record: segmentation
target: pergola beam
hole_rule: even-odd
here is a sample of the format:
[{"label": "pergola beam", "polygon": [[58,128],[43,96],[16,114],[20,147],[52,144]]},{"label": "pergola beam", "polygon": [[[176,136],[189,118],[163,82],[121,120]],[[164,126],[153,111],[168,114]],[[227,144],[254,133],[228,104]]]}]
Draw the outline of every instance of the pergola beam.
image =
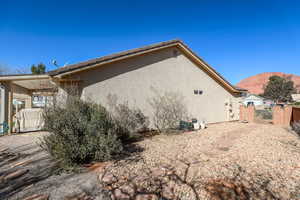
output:
[{"label": "pergola beam", "polygon": [[50,79],[50,76],[46,74],[38,75],[31,75],[33,74],[27,75],[23,75],[24,74],[20,75],[14,75],[0,76],[0,81],[12,81],[29,80],[35,80],[46,79]]}]

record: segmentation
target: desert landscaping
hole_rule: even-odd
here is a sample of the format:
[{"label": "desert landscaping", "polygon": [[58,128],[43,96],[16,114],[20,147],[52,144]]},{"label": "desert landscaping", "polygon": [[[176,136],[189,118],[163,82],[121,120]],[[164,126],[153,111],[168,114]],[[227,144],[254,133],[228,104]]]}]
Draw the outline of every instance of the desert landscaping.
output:
[{"label": "desert landscaping", "polygon": [[[299,198],[300,168],[300,140],[292,130],[268,124],[258,124],[250,123],[230,122],[210,125],[204,130],[168,135],[157,135],[135,143],[135,147],[130,156],[113,162],[96,163],[77,175],[70,175],[64,174],[60,176],[53,174],[42,173],[44,178],[38,179],[41,174],[41,169],[45,170],[46,166],[50,167],[51,159],[43,152],[39,152],[39,148],[36,143],[41,134],[37,133],[14,136],[5,136],[0,138],[1,147],[9,148],[1,151],[1,183],[0,196],[4,199],[19,199],[34,195],[44,195],[52,199],[61,199],[78,195],[85,198],[89,195],[97,199],[106,199],[105,195],[126,199],[135,195],[146,200],[141,191],[127,188],[132,184],[126,184],[128,193],[122,193],[122,176],[127,181],[136,182],[134,177],[138,177],[147,183],[157,176],[158,181],[166,169],[176,173],[184,179],[184,172],[189,166],[186,182],[180,183],[173,180],[168,183],[168,187],[162,189],[165,195],[172,199],[176,197],[183,199],[197,199],[194,192],[187,183],[195,186],[198,199],[218,199],[213,193],[214,187],[207,187],[215,181],[225,187],[233,187],[242,183],[249,187],[244,193],[253,191],[251,183],[268,193],[270,199],[295,199]],[[30,170],[15,178],[5,179],[15,170],[22,170],[24,169]],[[153,198],[160,189],[147,187],[149,194],[144,193]],[[25,146],[34,148],[36,153],[29,154]],[[18,158],[6,157],[7,153],[16,154]],[[264,189],[259,181],[268,181]],[[26,160],[31,160],[34,164],[27,163]],[[143,187],[141,182],[137,182],[139,187]],[[240,176],[238,180],[233,181],[236,176]],[[23,180],[37,180],[25,182]],[[266,195],[265,192],[259,195]],[[115,182],[120,179],[120,183]],[[17,184],[22,179],[22,183]],[[150,195],[152,189],[153,195]]]},{"label": "desert landscaping", "polygon": [[300,1],[138,1],[28,1],[1,1],[0,27],[0,200],[300,200],[300,69],[299,65],[300,41]]}]

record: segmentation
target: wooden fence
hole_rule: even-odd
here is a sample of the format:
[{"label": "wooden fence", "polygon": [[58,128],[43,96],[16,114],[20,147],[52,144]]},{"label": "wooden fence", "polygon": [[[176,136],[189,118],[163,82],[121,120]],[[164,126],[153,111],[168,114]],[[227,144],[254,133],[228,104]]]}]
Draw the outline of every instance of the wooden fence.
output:
[{"label": "wooden fence", "polygon": [[255,118],[255,107],[253,105],[247,106],[241,105],[240,107],[240,111],[239,115],[240,117],[240,121],[254,122]]},{"label": "wooden fence", "polygon": [[[300,121],[300,109],[299,107],[287,106],[274,106],[272,112],[273,112],[272,116],[273,115],[272,123],[275,125],[286,126],[290,126],[293,122],[298,121]],[[255,121],[255,107],[251,105],[247,107],[242,105],[240,107],[240,121],[256,122]]]},{"label": "wooden fence", "polygon": [[287,106],[274,106],[273,111],[273,123],[274,125],[289,126],[294,122],[296,121],[300,121],[300,109],[299,107]]},{"label": "wooden fence", "polygon": [[300,107],[293,107],[292,113],[292,117],[291,121],[293,122],[298,121],[300,121]]},{"label": "wooden fence", "polygon": [[285,126],[289,126],[291,123],[292,113],[293,107],[291,106],[274,106],[273,109],[273,124],[276,125]]}]

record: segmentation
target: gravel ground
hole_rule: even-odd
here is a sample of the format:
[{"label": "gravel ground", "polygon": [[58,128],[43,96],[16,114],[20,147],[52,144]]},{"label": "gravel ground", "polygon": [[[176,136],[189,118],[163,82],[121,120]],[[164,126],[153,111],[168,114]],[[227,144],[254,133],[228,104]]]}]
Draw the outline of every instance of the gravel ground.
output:
[{"label": "gravel ground", "polygon": [[[184,166],[181,161],[186,161],[192,163],[191,171],[188,173],[189,179],[198,178],[204,181],[214,178],[219,178],[225,176],[232,176],[232,168],[238,166],[247,171],[262,174],[267,174],[272,176],[270,183],[273,190],[280,191],[283,195],[280,199],[290,199],[288,195],[296,190],[300,185],[300,139],[287,129],[267,124],[246,124],[236,122],[232,123],[226,123],[209,125],[207,129],[196,132],[192,132],[170,135],[160,135],[135,143],[144,149],[144,150],[132,156],[114,163],[109,164],[107,168],[114,174],[124,176],[127,172],[139,174],[143,174],[145,168],[155,168],[167,164],[173,166],[180,171]],[[48,133],[40,132],[0,137],[0,158],[4,148],[9,148],[9,152],[18,155],[17,159],[0,160],[0,180],[2,175],[18,169],[28,169],[29,172],[4,187],[0,185],[0,199],[21,199],[33,194],[49,194],[51,199],[62,199],[67,195],[71,195],[85,191],[89,191],[96,194],[99,199],[106,199],[99,187],[96,172],[92,172],[77,174],[67,174],[53,175],[53,163],[47,154],[40,149],[36,143],[40,137]],[[193,199],[193,196],[188,195],[189,189],[182,187],[178,187],[175,192],[184,194],[185,199]],[[201,199],[210,199],[205,191],[201,190],[199,192]]]},{"label": "gravel ground", "polygon": [[[300,191],[300,139],[287,129],[267,124],[247,124],[236,122],[210,125],[207,129],[196,132],[192,132],[175,135],[160,135],[137,143],[145,149],[139,156],[139,160],[135,162],[127,162],[123,160],[108,167],[108,170],[115,174],[124,175],[125,171],[138,174],[143,174],[144,168],[160,166],[163,164],[169,164],[178,168],[182,167],[179,160],[184,160],[195,163],[190,174],[191,178],[199,177],[204,180],[226,176],[231,176],[231,170],[233,166],[238,166],[250,173],[268,175],[272,177],[270,184],[271,189],[281,194],[281,199],[290,199],[291,193]],[[202,199],[210,199],[204,191],[200,191]],[[188,197],[185,199],[192,199],[192,197]],[[187,193],[187,191],[181,191],[180,192]]]},{"label": "gravel ground", "polygon": [[[89,172],[77,174],[71,174],[63,173],[57,174],[57,169],[54,164],[54,163],[46,153],[39,148],[38,143],[39,139],[48,133],[46,132],[32,132],[22,134],[0,137],[0,199],[6,199],[19,200],[35,194],[48,195],[50,200],[59,200],[63,199],[67,196],[70,196],[82,193],[88,191],[91,195],[96,196],[98,200],[102,200],[106,199],[103,192],[99,188],[97,176],[97,172]],[[1,178],[13,172],[23,172],[26,173],[3,183]]]}]

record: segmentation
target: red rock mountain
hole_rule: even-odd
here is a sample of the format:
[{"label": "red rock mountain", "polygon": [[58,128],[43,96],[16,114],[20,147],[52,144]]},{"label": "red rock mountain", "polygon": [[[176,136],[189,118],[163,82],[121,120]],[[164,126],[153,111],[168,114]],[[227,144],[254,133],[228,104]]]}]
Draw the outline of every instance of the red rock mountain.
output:
[{"label": "red rock mountain", "polygon": [[251,93],[255,94],[259,94],[263,93],[263,89],[266,84],[267,84],[269,77],[275,75],[283,77],[290,79],[294,82],[294,85],[299,92],[300,90],[300,76],[292,74],[287,74],[280,72],[265,72],[267,73],[263,73],[252,76],[245,79],[244,79],[237,84],[237,86],[248,90]]}]

